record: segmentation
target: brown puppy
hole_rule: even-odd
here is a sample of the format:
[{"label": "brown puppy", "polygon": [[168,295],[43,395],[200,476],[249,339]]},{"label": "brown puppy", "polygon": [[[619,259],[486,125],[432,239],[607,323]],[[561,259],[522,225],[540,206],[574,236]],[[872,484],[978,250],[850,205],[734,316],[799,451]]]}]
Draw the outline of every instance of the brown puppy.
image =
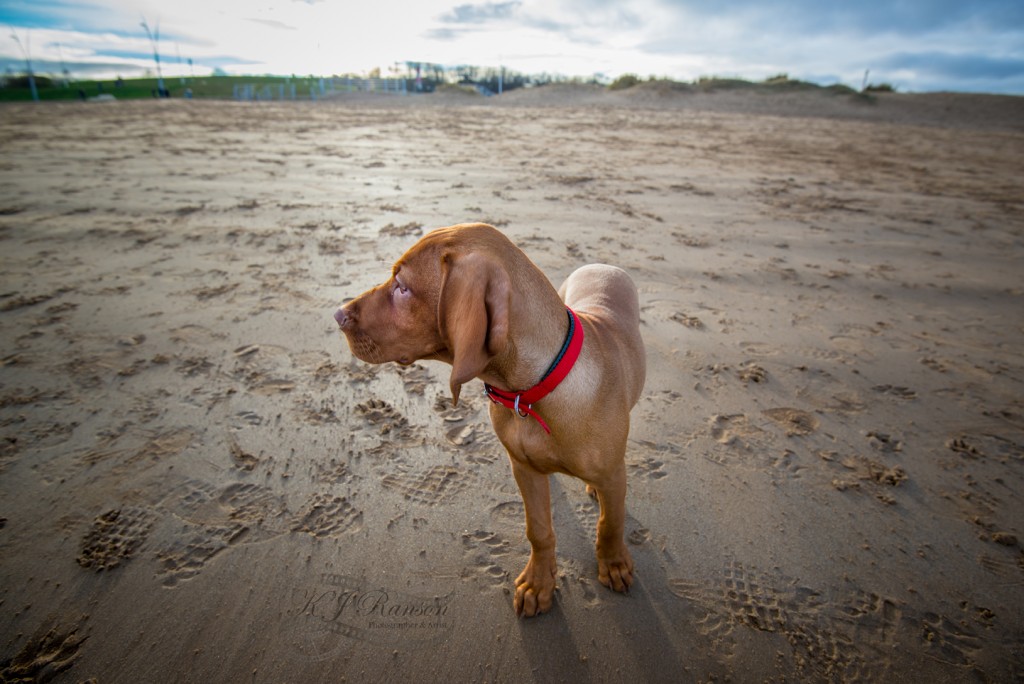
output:
[{"label": "brown puppy", "polygon": [[[548,474],[560,472],[582,479],[600,503],[596,548],[599,581],[618,592],[626,591],[633,582],[633,562],[624,541],[626,481],[625,456],[631,409],[638,400],[645,381],[645,352],[639,329],[639,308],[636,287],[622,269],[603,265],[587,265],[570,274],[558,292],[526,255],[495,228],[482,224],[464,224],[436,230],[423,237],[395,263],[390,280],[345,304],[335,315],[355,356],[370,363],[435,359],[451,364],[450,390],[456,404],[463,384],[478,377],[499,393],[511,395],[536,385],[572,338],[582,335],[583,343],[577,360],[561,382],[527,411],[524,401],[517,412],[497,402],[490,405],[491,422],[508,455],[524,502],[531,553],[528,564],[516,581],[514,604],[517,615],[533,616],[551,607],[556,575],[555,536],[552,526]],[[567,306],[579,316],[575,324]]]}]

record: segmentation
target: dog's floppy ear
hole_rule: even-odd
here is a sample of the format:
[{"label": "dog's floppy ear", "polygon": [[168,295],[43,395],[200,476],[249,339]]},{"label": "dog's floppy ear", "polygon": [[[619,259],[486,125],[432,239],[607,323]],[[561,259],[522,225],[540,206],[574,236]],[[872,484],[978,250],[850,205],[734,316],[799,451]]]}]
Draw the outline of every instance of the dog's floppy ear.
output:
[{"label": "dog's floppy ear", "polygon": [[493,357],[505,347],[508,338],[510,283],[507,272],[496,261],[484,254],[470,253],[466,254],[445,254],[442,258],[442,282],[438,305],[438,327],[452,357],[452,372],[450,382],[453,404],[457,405],[462,385],[481,373]]}]

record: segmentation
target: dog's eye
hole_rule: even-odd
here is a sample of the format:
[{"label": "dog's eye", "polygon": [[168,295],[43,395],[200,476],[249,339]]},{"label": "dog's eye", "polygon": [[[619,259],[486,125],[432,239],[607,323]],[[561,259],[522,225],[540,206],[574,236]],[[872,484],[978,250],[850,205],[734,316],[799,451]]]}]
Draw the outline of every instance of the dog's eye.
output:
[{"label": "dog's eye", "polygon": [[396,279],[395,281],[395,285],[394,289],[395,293],[403,295],[407,295],[409,293],[409,289],[402,283]]}]

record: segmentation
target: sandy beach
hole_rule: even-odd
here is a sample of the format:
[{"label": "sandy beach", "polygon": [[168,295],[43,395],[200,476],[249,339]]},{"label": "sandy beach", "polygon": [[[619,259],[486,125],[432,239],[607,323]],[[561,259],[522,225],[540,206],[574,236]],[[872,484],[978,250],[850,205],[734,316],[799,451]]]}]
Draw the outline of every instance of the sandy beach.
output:
[{"label": "sandy beach", "polygon": [[[76,682],[707,682],[1020,682],[1024,668],[1024,98],[961,95],[697,94],[552,86],[489,98],[366,96],[311,103],[152,101],[3,106],[0,114],[0,681]],[[640,290],[649,379],[631,420],[627,530],[637,578],[630,594],[617,595],[598,584],[592,544],[598,508],[576,480],[554,476],[551,488],[560,567],[555,607],[538,619],[516,620],[510,591],[528,556],[521,499],[487,417],[487,398],[475,380],[452,409],[443,364],[369,366],[353,359],[332,315],[339,303],[386,279],[392,262],[433,227],[480,220],[504,230],[557,285],[576,267],[598,261],[626,268]]]}]

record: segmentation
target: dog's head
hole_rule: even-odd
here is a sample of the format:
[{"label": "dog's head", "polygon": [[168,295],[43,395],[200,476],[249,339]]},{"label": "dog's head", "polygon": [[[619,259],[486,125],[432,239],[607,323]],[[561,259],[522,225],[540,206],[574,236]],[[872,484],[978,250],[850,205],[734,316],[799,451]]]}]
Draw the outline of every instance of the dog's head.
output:
[{"label": "dog's head", "polygon": [[504,349],[508,339],[510,279],[501,257],[503,243],[511,244],[499,231],[485,224],[463,224],[433,231],[416,243],[393,265],[390,279],[343,305],[334,316],[345,334],[352,352],[358,359],[375,364],[393,361],[408,364],[420,359],[436,359],[453,365],[450,383],[453,401],[457,403],[462,385],[483,372],[492,359]]}]

